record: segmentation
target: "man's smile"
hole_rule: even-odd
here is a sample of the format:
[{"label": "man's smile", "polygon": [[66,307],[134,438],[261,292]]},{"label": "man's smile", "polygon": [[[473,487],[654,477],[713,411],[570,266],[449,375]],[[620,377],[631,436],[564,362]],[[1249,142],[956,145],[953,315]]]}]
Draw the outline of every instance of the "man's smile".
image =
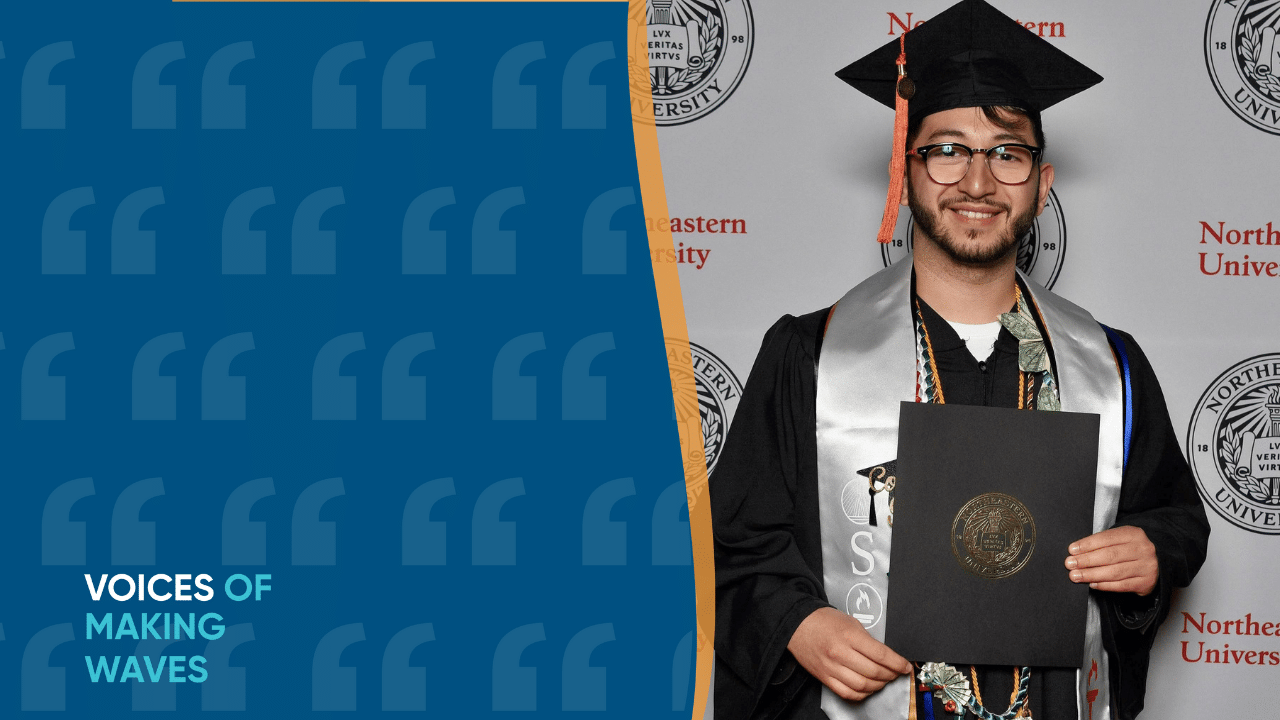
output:
[{"label": "man's smile", "polygon": [[965,226],[977,226],[984,227],[994,224],[999,216],[1008,209],[995,205],[962,201],[947,203],[943,207],[948,213],[958,216],[958,220]]},{"label": "man's smile", "polygon": [[951,208],[952,211],[964,217],[972,219],[989,219],[994,217],[999,213],[995,211],[975,211],[956,208]]}]

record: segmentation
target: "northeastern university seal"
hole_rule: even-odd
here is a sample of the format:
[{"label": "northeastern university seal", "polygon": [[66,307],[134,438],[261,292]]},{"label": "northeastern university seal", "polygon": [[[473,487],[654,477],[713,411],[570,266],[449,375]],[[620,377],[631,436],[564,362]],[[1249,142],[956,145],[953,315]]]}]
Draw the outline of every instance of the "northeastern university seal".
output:
[{"label": "northeastern university seal", "polygon": [[1259,129],[1272,134],[1280,134],[1280,43],[1276,40],[1280,31],[1280,8],[1275,0],[1214,0],[1206,25],[1204,44],[1207,68],[1216,90],[1226,105],[1240,118]]},{"label": "northeastern university seal", "polygon": [[744,76],[751,57],[754,38],[753,18],[748,0],[649,0],[646,4],[647,37],[643,38],[648,54],[649,78],[655,122],[661,126],[685,124],[706,115],[721,105],[736,89]]},{"label": "northeastern university seal", "polygon": [[[707,349],[692,342],[688,342],[689,354],[682,359],[684,343],[667,338],[666,346],[673,382],[687,382],[692,378],[696,389],[697,407],[676,406],[675,413],[682,432],[686,434],[692,462],[704,461],[708,477],[714,469],[724,446],[730,422],[742,395],[742,386],[728,365]],[[691,489],[689,494],[691,505],[706,487],[691,476],[686,478]],[[694,376],[690,379],[683,370],[683,359],[692,366]]]},{"label": "northeastern university seal", "polygon": [[1237,364],[1218,377],[1203,394],[1192,415],[1187,442],[1190,463],[1203,497],[1220,515],[1238,527],[1261,534],[1280,535],[1280,352],[1254,357]]},{"label": "northeastern university seal", "polygon": [[1034,551],[1036,536],[1034,520],[1026,506],[1012,496],[994,492],[980,495],[967,502],[955,516],[952,529],[952,552],[962,567],[973,574],[986,579],[997,579],[1010,576],[1018,572],[1026,565]]},{"label": "northeastern university seal", "polygon": [[[1047,289],[1052,289],[1061,272],[1066,248],[1066,227],[1061,205],[1055,192],[1051,189],[1045,209],[1034,221],[1031,230],[1019,240],[1016,263],[1018,268],[1033,281]],[[899,220],[892,239],[881,247],[882,258],[885,268],[911,254],[913,247],[914,220],[909,212],[899,213]]]}]

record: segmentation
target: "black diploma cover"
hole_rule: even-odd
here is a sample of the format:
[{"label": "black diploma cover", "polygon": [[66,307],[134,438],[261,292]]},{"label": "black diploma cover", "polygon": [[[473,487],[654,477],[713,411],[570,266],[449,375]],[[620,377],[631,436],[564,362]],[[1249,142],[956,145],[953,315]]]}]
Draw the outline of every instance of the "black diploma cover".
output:
[{"label": "black diploma cover", "polygon": [[908,659],[962,664],[1079,667],[1083,658],[1088,586],[1070,582],[1064,562],[1071,543],[1091,534],[1099,431],[1098,415],[904,402],[901,410],[885,643]]}]

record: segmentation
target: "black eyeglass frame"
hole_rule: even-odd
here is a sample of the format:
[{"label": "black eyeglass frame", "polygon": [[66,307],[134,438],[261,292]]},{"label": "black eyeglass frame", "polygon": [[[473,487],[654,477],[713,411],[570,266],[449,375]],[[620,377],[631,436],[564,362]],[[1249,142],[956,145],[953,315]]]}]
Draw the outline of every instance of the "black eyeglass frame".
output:
[{"label": "black eyeglass frame", "polygon": [[1032,168],[1024,180],[1014,183],[1007,183],[996,178],[993,172],[992,177],[1002,184],[1009,185],[1020,185],[1029,181],[1044,152],[1043,148],[1021,143],[1005,143],[987,148],[974,149],[960,143],[952,142],[942,142],[919,147],[907,153],[907,156],[918,155],[925,164],[928,171],[928,153],[933,149],[946,146],[963,149],[968,153],[968,161],[965,173],[958,179],[948,184],[934,179],[930,172],[930,177],[933,181],[943,185],[952,185],[961,182],[967,175],[968,170],[971,166],[974,155],[980,153],[988,155],[989,163],[989,153],[1004,148],[1016,147],[1026,149],[1032,156]]}]

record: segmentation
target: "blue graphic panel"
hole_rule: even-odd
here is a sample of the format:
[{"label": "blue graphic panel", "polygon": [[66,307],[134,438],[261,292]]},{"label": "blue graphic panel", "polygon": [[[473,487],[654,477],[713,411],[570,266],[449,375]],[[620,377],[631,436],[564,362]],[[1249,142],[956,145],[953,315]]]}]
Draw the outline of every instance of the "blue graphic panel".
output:
[{"label": "blue graphic panel", "polygon": [[693,675],[694,594],[682,466],[640,196],[629,108],[625,4],[173,3],[6,3],[0,9],[0,228],[0,418],[4,441],[0,510],[0,717],[55,710],[77,717],[132,717],[135,711],[240,711],[245,718],[282,718],[320,710],[429,712],[440,718],[605,710],[612,717],[682,717]]}]

